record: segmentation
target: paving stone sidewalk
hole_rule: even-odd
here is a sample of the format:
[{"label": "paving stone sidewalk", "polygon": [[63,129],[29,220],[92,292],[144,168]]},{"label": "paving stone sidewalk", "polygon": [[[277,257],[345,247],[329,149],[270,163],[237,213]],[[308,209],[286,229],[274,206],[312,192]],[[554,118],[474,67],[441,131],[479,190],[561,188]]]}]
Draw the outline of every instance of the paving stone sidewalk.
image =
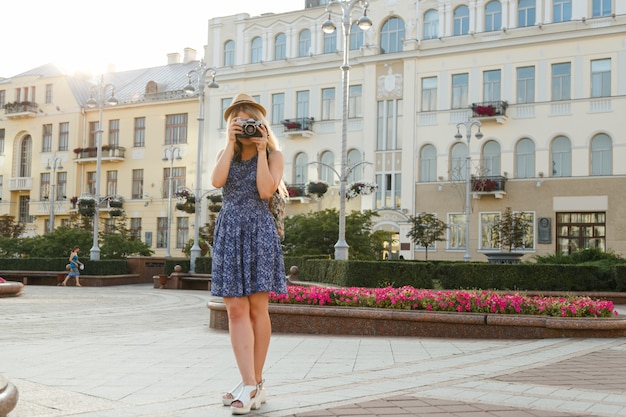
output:
[{"label": "paving stone sidewalk", "polygon": [[[273,335],[265,373],[270,400],[251,415],[271,417],[370,416],[472,416],[626,416],[626,339],[467,340],[463,339],[349,337],[290,335]],[[221,406],[220,394],[239,382],[227,332],[209,329],[208,293],[200,291],[158,290],[147,284],[115,287],[61,287],[27,286],[20,297],[0,299],[0,373],[20,389],[20,401],[9,417],[79,416],[84,417],[165,417],[230,416],[230,408]],[[626,307],[620,306],[617,310],[626,314]]]}]

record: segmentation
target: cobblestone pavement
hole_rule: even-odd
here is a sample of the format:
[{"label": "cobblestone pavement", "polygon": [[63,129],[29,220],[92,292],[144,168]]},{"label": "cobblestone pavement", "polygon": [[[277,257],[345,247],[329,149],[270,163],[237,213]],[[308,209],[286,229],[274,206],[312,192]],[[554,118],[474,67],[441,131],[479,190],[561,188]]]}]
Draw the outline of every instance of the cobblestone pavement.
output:
[{"label": "cobblestone pavement", "polygon": [[[364,416],[434,416],[439,417],[508,416],[626,416],[626,338],[608,339],[481,340],[457,339],[273,335],[265,375],[269,401],[250,415],[271,417]],[[19,388],[20,400],[8,417],[80,416],[85,417],[163,417],[230,416],[230,408],[221,406],[220,395],[239,381],[227,332],[209,329],[208,293],[202,291],[158,290],[148,284],[112,287],[68,287],[26,286],[21,297],[0,299],[0,373]],[[626,305],[617,309],[626,314]]]}]

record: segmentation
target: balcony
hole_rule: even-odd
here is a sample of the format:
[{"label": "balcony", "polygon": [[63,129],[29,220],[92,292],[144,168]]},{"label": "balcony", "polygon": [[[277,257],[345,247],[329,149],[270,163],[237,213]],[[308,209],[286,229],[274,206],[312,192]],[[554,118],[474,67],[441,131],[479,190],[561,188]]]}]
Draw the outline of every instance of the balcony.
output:
[{"label": "balcony", "polygon": [[28,191],[32,190],[33,181],[32,177],[14,177],[9,179],[9,191]]},{"label": "balcony", "polygon": [[37,115],[38,107],[37,103],[28,102],[27,100],[23,102],[9,102],[4,105],[5,116],[8,118],[15,118],[34,117]]},{"label": "balcony", "polygon": [[506,110],[508,106],[508,101],[490,101],[492,102],[472,103],[471,107],[472,113],[472,118],[477,119],[483,121],[495,121],[500,124],[504,123],[508,119],[506,115]]},{"label": "balcony", "polygon": [[[105,145],[102,148],[102,162],[123,162],[125,159],[125,147]],[[96,162],[97,158],[97,147],[88,147],[86,148],[77,148],[73,151],[76,156],[73,162],[80,163],[87,163]]]},{"label": "balcony", "polygon": [[311,137],[313,134],[313,128],[312,128],[314,121],[314,117],[310,117],[306,118],[286,119],[280,122],[284,125],[284,131],[285,135],[291,138],[298,137]]},{"label": "balcony", "polygon": [[502,176],[483,176],[479,177],[471,177],[471,190],[474,199],[480,199],[484,195],[493,195],[495,198],[502,199],[506,193],[505,189],[506,177]]},{"label": "balcony", "polygon": [[295,202],[306,203],[310,201],[310,197],[307,191],[307,184],[291,184],[287,185],[287,189],[289,196],[289,202]]}]

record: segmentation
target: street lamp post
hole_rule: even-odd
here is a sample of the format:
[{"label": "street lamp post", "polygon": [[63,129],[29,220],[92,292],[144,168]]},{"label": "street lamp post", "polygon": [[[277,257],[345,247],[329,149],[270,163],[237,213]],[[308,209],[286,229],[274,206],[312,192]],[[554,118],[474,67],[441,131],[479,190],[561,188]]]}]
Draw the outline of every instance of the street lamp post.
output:
[{"label": "street lamp post", "polygon": [[331,6],[336,4],[340,6],[342,10],[343,44],[343,62],[341,67],[342,73],[342,122],[341,145],[341,161],[339,221],[339,233],[338,240],[335,245],[335,259],[342,260],[347,260],[349,253],[349,246],[345,239],[345,221],[346,189],[347,179],[349,172],[347,165],[347,131],[349,98],[348,94],[349,80],[349,41],[352,22],[351,16],[354,8],[358,5],[363,11],[363,15],[359,18],[358,23],[359,27],[363,30],[368,30],[372,25],[372,21],[366,16],[367,8],[369,4],[367,0],[330,0],[326,8],[329,13],[329,19],[323,23],[322,30],[326,33],[331,34],[336,30],[336,26],[330,18],[330,10]]},{"label": "street lamp post", "polygon": [[[115,86],[112,84],[105,84],[103,75],[102,75],[97,86],[90,87],[90,97],[86,103],[88,107],[93,108],[98,106],[99,110],[99,116],[98,129],[96,133],[96,151],[97,155],[96,162],[95,195],[95,210],[93,222],[93,244],[90,250],[90,260],[100,260],[100,251],[98,239],[99,231],[99,216],[100,194],[100,176],[102,161],[103,107],[107,104],[113,106],[118,104],[118,100],[115,97]],[[105,96],[108,89],[112,90],[109,98],[105,100]]]},{"label": "street lamp post", "polygon": [[191,70],[187,75],[190,83],[184,88],[185,94],[193,94],[195,89],[192,83],[192,77],[195,76],[195,80],[197,84],[199,108],[198,123],[198,133],[196,171],[196,187],[195,194],[196,200],[194,220],[194,230],[193,245],[190,251],[190,272],[195,273],[196,262],[197,258],[201,256],[201,248],[199,244],[199,234],[201,219],[201,199],[200,195],[202,191],[202,151],[204,123],[204,104],[205,94],[204,90],[206,81],[206,77],[210,72],[211,80],[208,85],[209,88],[219,88],[219,84],[215,81],[216,69],[212,67],[207,67],[204,61],[200,61],[197,69]]},{"label": "street lamp post", "polygon": [[56,169],[63,169],[61,158],[55,155],[53,158],[48,160],[48,163],[45,169],[49,171],[52,170],[51,187],[51,192],[49,193],[48,200],[50,204],[49,230],[51,234],[54,230],[54,213],[55,209],[54,205],[56,201],[55,187],[56,185]]},{"label": "street lamp post", "polygon": [[[166,240],[166,253],[165,257],[171,257],[170,248],[171,236],[172,198],[173,188],[172,190],[173,180],[173,167],[174,159],[178,160],[182,159],[181,154],[181,150],[179,146],[170,145],[169,147],[165,148],[164,152],[163,161],[170,161],[168,193],[167,227]],[[196,209],[198,203],[196,201]]]},{"label": "street lamp post", "polygon": [[474,135],[476,139],[480,140],[483,136],[483,134],[480,130],[481,122],[477,120],[471,120],[473,121],[463,122],[457,124],[457,133],[454,138],[457,140],[462,140],[463,136],[460,131],[461,126],[465,128],[465,136],[467,143],[466,168],[465,218],[465,224],[466,228],[465,239],[465,250],[464,261],[469,262],[471,258],[469,246],[470,242],[470,206],[471,184],[471,165],[470,146],[470,142],[472,131],[472,127],[476,126],[479,130]]}]

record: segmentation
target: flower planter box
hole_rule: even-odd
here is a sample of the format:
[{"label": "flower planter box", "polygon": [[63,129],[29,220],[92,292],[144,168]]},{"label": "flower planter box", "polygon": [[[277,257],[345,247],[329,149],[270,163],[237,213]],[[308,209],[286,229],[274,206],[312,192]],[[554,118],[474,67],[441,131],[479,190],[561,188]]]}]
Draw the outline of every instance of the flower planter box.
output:
[{"label": "flower planter box", "polygon": [[[273,332],[282,333],[371,336],[430,337],[463,338],[522,339],[557,338],[610,338],[626,336],[626,318],[568,318],[506,314],[461,313],[443,312],[411,311],[376,308],[328,307],[278,304],[270,303],[269,308]],[[207,305],[210,310],[210,325],[211,329],[228,330],[228,322],[226,309],[221,299],[211,299]]]}]

